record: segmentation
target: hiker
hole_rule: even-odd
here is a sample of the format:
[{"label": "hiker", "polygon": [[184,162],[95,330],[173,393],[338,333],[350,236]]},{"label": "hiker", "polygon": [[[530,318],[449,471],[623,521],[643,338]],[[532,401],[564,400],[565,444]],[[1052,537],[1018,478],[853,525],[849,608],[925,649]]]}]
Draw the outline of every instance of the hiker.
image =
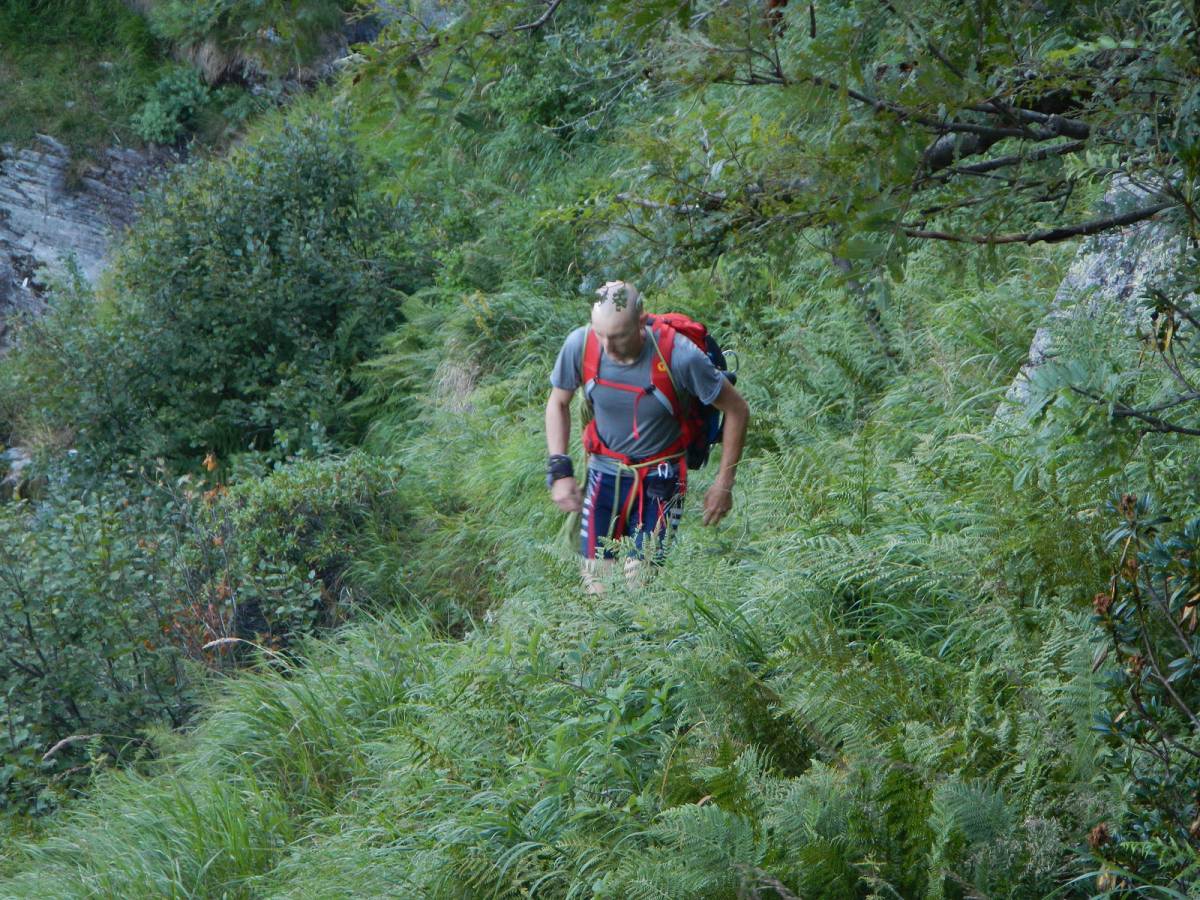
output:
[{"label": "hiker", "polygon": [[[733,486],[749,417],[749,408],[730,380],[695,342],[645,313],[640,295],[632,284],[615,280],[600,287],[589,325],[578,328],[567,337],[555,363],[546,413],[546,433],[549,456],[547,480],[553,502],[565,512],[581,512],[581,549],[584,584],[590,593],[603,591],[602,570],[615,559],[612,549],[601,544],[604,538],[632,537],[636,552],[627,560],[625,574],[632,583],[640,576],[640,559],[660,563],[679,522],[686,485],[689,433],[693,444],[698,439],[686,413],[697,403],[710,405],[725,415],[724,448],[716,480],[703,499],[703,524],[717,524],[731,510]],[[588,455],[586,485],[581,492],[568,451],[571,400],[582,383],[594,417],[583,438]],[[700,437],[702,456],[707,458],[707,446]]]}]

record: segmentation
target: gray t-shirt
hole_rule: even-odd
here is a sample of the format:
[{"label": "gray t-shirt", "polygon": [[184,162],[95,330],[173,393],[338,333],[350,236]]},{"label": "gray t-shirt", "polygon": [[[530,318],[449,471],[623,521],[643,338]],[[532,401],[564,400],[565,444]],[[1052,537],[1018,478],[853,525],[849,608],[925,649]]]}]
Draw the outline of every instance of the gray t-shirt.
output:
[{"label": "gray t-shirt", "polygon": [[[657,392],[639,397],[631,392],[595,384],[589,392],[600,437],[611,449],[636,459],[649,457],[666,448],[679,437],[679,425],[665,398]],[[697,397],[701,403],[710,404],[720,393],[725,380],[705,353],[687,338],[680,336],[675,342],[671,362],[671,374],[677,390],[691,396],[682,398],[686,403]],[[602,379],[642,388],[652,384],[651,366],[659,360],[648,326],[647,336],[638,359],[630,364],[618,364],[602,352],[598,375]],[[567,390],[580,388],[583,354],[588,327],[584,326],[573,331],[567,338],[558,356],[551,375],[551,386]],[[618,468],[617,461],[601,456],[594,456],[590,464],[600,471],[615,472]],[[635,402],[637,414],[638,438],[633,437]]]}]

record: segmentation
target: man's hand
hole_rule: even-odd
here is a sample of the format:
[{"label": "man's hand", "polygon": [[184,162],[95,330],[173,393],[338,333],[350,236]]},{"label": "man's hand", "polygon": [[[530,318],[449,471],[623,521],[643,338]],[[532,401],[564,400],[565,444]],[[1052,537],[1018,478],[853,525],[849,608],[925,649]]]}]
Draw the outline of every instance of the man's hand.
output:
[{"label": "man's hand", "polygon": [[707,492],[704,499],[703,524],[707,526],[717,524],[732,508],[732,485],[719,477]]},{"label": "man's hand", "polygon": [[564,512],[574,512],[582,510],[582,496],[575,477],[565,477],[555,480],[551,487],[551,497],[554,503]]},{"label": "man's hand", "polygon": [[732,495],[735,473],[741,457],[749,418],[749,407],[730,381],[725,380],[718,396],[711,404],[724,414],[724,431],[720,470],[712,486],[706,494],[704,501],[703,524],[707,526],[717,524],[732,508]]}]

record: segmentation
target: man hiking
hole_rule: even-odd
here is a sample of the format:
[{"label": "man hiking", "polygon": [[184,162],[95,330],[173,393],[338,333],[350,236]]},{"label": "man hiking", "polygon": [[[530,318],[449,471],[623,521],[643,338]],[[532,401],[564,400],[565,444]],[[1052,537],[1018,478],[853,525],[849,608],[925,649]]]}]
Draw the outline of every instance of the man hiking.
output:
[{"label": "man hiking", "polygon": [[[724,447],[716,480],[704,497],[703,524],[716,524],[730,511],[737,464],[741,455],[750,411],[744,399],[696,343],[645,313],[640,295],[633,285],[615,280],[598,289],[590,324],[574,330],[565,340],[551,375],[552,390],[546,407],[546,433],[549,456],[547,479],[553,502],[565,512],[581,512],[581,549],[585,587],[595,594],[604,589],[600,569],[613,561],[613,550],[601,544],[604,538],[632,537],[636,553],[626,563],[626,578],[636,580],[642,558],[660,563],[680,518],[686,485],[688,445],[698,439],[690,412],[696,403],[710,405],[725,415]],[[588,455],[586,482],[581,492],[568,452],[571,399],[582,384],[594,418],[583,436]]]}]

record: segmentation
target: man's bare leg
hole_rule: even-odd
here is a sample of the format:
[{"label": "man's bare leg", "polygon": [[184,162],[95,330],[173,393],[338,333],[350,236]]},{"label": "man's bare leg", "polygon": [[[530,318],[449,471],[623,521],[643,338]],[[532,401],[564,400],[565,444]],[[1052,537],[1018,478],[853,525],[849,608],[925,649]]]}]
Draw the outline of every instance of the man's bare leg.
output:
[{"label": "man's bare leg", "polygon": [[632,556],[626,558],[624,568],[624,574],[627,584],[630,589],[636,589],[645,584],[649,577],[650,573],[650,567],[646,565],[645,561]]},{"label": "man's bare leg", "polygon": [[615,567],[615,560],[611,559],[599,558],[601,559],[582,559],[581,564],[581,575],[585,592],[594,595],[602,595],[605,591]]}]

